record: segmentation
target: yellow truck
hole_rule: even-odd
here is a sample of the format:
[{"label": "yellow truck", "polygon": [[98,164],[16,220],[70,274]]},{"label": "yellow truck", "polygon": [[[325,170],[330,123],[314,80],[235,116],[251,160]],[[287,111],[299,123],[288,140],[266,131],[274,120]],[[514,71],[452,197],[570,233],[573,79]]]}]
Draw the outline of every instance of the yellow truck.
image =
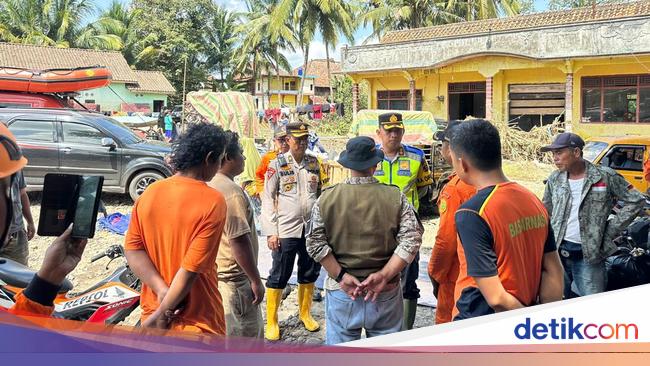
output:
[{"label": "yellow truck", "polygon": [[586,142],[584,149],[584,158],[595,164],[606,166],[615,170],[637,189],[643,193],[647,192],[649,185],[643,175],[643,163],[649,158],[650,144],[650,136],[629,135],[627,136],[617,136],[595,137],[589,138]]}]

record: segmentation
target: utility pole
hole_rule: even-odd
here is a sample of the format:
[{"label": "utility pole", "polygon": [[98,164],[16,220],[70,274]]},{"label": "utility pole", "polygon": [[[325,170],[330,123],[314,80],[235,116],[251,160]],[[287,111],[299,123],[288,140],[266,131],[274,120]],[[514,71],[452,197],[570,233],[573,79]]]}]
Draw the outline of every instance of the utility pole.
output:
[{"label": "utility pole", "polygon": [[187,54],[185,54],[184,63],[183,85],[183,87],[182,106],[181,115],[181,125],[184,131],[185,124],[184,119],[185,115],[184,108],[185,110],[186,92],[186,83],[187,63]]}]

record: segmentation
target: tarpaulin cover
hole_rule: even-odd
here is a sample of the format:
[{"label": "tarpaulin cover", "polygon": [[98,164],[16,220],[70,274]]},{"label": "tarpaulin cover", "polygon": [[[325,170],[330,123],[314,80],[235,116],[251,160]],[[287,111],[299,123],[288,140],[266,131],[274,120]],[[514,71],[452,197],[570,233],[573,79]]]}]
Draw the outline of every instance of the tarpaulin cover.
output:
[{"label": "tarpaulin cover", "polygon": [[194,122],[208,122],[215,123],[221,126],[225,129],[237,132],[240,136],[253,137],[260,136],[260,127],[253,98],[251,94],[239,92],[207,92],[202,91],[188,93],[186,101],[186,120],[191,123]]},{"label": "tarpaulin cover", "polygon": [[379,143],[376,131],[378,127],[378,115],[385,113],[398,113],[402,114],[405,129],[405,133],[402,141],[407,144],[414,145],[427,145],[432,143],[433,139],[433,135],[437,130],[437,125],[432,114],[426,111],[403,111],[381,110],[362,110],[357,113],[351,126],[351,133],[356,136],[368,136],[373,138]]},{"label": "tarpaulin cover", "polygon": [[244,172],[236,177],[237,181],[240,182],[255,181],[255,172],[257,168],[261,163],[261,158],[260,154],[255,145],[255,142],[253,138],[243,137],[245,138],[240,138],[240,144],[241,144],[246,158]]},{"label": "tarpaulin cover", "polygon": [[236,178],[239,182],[251,181],[255,180],[255,170],[262,160],[255,146],[254,138],[261,136],[259,121],[252,95],[240,92],[205,92],[190,92],[187,96],[185,109],[186,120],[190,123],[214,123],[220,125],[226,130],[237,132],[246,158],[244,172]]}]

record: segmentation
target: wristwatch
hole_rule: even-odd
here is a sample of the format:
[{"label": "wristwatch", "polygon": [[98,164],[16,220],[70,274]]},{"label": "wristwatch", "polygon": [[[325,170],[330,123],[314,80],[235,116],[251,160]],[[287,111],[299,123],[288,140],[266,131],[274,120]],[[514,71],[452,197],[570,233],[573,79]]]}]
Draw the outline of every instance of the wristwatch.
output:
[{"label": "wristwatch", "polygon": [[335,279],[336,282],[339,283],[342,281],[343,277],[347,272],[345,269],[346,268],[341,267],[341,269],[338,275]]}]

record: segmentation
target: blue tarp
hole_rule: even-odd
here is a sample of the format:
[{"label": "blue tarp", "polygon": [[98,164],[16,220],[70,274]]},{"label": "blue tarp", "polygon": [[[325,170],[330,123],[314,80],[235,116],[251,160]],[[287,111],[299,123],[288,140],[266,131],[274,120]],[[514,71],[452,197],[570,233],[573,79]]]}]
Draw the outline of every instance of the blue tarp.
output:
[{"label": "blue tarp", "polygon": [[128,228],[130,220],[130,215],[124,215],[120,213],[115,213],[98,219],[98,228],[109,231],[120,235],[124,235]]}]

